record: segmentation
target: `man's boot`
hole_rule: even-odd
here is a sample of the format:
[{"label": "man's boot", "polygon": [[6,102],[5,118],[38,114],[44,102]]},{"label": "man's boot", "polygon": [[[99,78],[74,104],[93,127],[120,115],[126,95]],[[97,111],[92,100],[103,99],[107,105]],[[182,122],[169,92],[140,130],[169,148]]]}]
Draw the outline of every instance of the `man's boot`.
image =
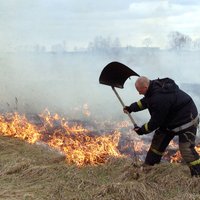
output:
[{"label": "man's boot", "polygon": [[191,176],[194,177],[195,176],[196,177],[200,177],[200,163],[198,163],[200,161],[200,160],[197,160],[197,162],[196,160],[197,164],[192,164],[193,163],[195,163],[195,161],[193,162],[191,164],[189,167],[190,168]]}]

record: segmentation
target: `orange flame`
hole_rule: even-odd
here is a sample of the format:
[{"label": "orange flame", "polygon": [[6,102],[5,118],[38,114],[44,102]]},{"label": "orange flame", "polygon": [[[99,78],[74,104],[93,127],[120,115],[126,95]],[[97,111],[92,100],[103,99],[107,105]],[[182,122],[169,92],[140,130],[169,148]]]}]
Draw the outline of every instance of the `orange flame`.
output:
[{"label": "orange flame", "polygon": [[25,115],[22,115],[22,116],[17,113],[12,113],[14,114],[8,113],[5,116],[1,115],[0,116],[0,131],[1,135],[8,136],[10,136],[23,139],[30,143],[34,143],[40,139],[41,135],[37,130],[35,126],[29,123],[26,118]]},{"label": "orange flame", "polygon": [[121,156],[121,155],[117,148],[120,136],[120,132],[116,131],[114,133],[100,136],[91,136],[90,131],[85,128],[81,125],[75,123],[73,126],[69,126],[68,122],[63,118],[56,114],[52,116],[49,111],[45,110],[40,116],[41,120],[41,124],[37,125],[29,122],[25,115],[20,115],[17,113],[8,113],[4,115],[0,115],[0,131],[1,135],[6,136],[10,136],[22,139],[32,144],[38,141],[42,141],[54,148],[62,152],[66,155],[66,160],[70,163],[74,163],[80,166],[87,164],[95,165],[101,163],[105,163],[110,156]]},{"label": "orange flame", "polygon": [[[130,155],[143,155],[149,150],[150,143],[145,142],[133,132],[130,128],[130,122],[124,121],[115,124],[116,131],[112,132],[102,135],[98,135],[93,133],[82,125],[74,122],[70,126],[70,122],[65,119],[57,114],[52,115],[47,109],[43,113],[38,116],[39,122],[35,123],[28,119],[25,115],[21,115],[17,113],[7,113],[3,115],[0,115],[0,135],[14,137],[27,141],[29,143],[33,144],[40,141],[45,143],[49,146],[63,153],[66,157],[66,161],[70,163],[74,163],[79,166],[82,166],[88,164],[92,165],[96,165],[101,163],[105,163],[110,156],[120,157],[124,156],[120,152]],[[169,158],[170,162],[181,162],[182,159],[179,150],[174,155],[170,156],[166,153]],[[119,143],[121,138],[125,136],[118,131],[123,128],[124,128],[126,132],[126,137],[128,137],[124,139],[123,145]],[[177,149],[177,144],[172,141],[169,146],[174,149]],[[197,152],[200,153],[200,145],[196,147]],[[115,125],[110,122],[109,125]],[[88,108],[86,105],[86,110]]]}]

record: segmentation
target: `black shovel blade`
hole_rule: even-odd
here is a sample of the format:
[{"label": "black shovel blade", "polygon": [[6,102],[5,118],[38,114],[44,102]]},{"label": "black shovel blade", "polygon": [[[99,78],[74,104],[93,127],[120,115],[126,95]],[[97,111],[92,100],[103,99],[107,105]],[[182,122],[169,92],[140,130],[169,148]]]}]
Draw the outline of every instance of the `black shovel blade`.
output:
[{"label": "black shovel blade", "polygon": [[131,69],[125,65],[121,63],[117,62],[112,62],[105,66],[105,67],[102,71],[100,76],[99,78],[99,82],[102,84],[108,85],[114,87],[123,88],[124,86],[125,81],[131,76],[139,76],[138,74]]}]

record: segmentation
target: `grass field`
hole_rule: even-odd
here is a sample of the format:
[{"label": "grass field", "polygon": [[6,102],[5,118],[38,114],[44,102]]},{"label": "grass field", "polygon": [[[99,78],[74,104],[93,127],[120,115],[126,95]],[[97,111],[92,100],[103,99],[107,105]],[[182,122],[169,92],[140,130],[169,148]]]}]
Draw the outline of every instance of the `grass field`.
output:
[{"label": "grass field", "polygon": [[4,137],[0,136],[0,199],[5,200],[84,200],[98,199],[103,200],[154,200],[200,200],[200,195],[199,178],[191,178],[187,166],[180,164],[176,164],[164,163],[145,170],[140,167],[140,163],[134,163],[130,158],[110,158],[106,164],[95,166],[75,167],[77,166],[67,164],[63,155],[42,145],[35,144],[31,145],[15,138]]}]

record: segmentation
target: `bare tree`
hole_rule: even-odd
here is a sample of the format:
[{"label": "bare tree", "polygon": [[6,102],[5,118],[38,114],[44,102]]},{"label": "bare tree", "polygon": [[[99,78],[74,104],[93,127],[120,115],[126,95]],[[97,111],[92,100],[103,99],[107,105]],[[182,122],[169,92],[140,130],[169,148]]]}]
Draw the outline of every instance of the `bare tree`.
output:
[{"label": "bare tree", "polygon": [[102,51],[102,50],[104,51],[109,49],[111,45],[111,39],[109,38],[104,38],[101,36],[97,36],[99,37],[95,37],[94,41],[90,42],[88,46],[89,51],[90,50],[97,51]]},{"label": "bare tree", "polygon": [[148,48],[152,45],[152,41],[150,37],[146,37],[143,41],[142,43],[144,44],[142,45],[146,45],[144,46]]},{"label": "bare tree", "polygon": [[197,39],[193,41],[193,48],[199,50],[200,50],[200,38],[197,38]]},{"label": "bare tree", "polygon": [[109,37],[105,38],[101,36],[99,36],[95,38],[94,41],[90,42],[88,46],[88,49],[92,51],[109,52],[120,48],[121,47],[120,40],[117,38],[113,40]]},{"label": "bare tree", "polygon": [[190,48],[192,43],[192,39],[187,35],[185,35],[177,31],[173,32],[170,32],[168,36],[169,38],[169,44],[171,49],[179,50],[184,49],[188,49]]}]

